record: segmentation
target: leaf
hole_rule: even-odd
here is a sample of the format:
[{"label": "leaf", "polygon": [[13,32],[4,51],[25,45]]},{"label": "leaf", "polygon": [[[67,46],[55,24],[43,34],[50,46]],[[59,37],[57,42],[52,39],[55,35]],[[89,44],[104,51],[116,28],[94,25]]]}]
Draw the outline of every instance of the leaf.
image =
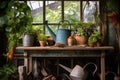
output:
[{"label": "leaf", "polygon": [[5,16],[1,16],[3,17],[0,17],[0,27],[3,26],[3,23],[4,25],[6,21]]}]

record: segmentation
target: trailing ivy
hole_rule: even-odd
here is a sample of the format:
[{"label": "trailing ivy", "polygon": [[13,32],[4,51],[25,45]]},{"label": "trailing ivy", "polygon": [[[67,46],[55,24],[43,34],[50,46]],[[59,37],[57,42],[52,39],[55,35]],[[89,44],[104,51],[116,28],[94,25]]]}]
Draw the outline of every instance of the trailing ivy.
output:
[{"label": "trailing ivy", "polygon": [[33,20],[30,7],[26,4],[28,3],[20,3],[19,0],[12,0],[8,1],[4,1],[0,2],[0,10],[3,10],[3,13],[0,13],[0,29],[1,31],[4,27],[5,28],[5,32],[8,39],[8,44],[7,51],[8,53],[11,48],[12,47],[20,43],[19,42],[19,41],[22,37],[23,33],[27,31],[28,28],[32,27],[32,22]]}]

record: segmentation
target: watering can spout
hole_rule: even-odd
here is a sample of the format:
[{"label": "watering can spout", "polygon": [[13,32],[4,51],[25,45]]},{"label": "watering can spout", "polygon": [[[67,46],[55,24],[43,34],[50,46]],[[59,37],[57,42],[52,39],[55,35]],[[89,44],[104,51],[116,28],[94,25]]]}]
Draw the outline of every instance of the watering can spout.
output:
[{"label": "watering can spout", "polygon": [[45,25],[47,28],[54,41],[56,41],[56,34],[52,31],[48,25],[48,21],[46,19],[45,24]]},{"label": "watering can spout", "polygon": [[72,69],[61,64],[58,65],[61,67],[70,73],[71,73]]}]

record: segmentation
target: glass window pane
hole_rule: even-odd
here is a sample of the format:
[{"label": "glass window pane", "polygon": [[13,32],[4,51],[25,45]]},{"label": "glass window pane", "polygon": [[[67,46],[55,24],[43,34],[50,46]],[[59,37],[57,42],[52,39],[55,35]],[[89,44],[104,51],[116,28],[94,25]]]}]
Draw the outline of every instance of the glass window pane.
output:
[{"label": "glass window pane", "polygon": [[50,21],[48,22],[51,23],[58,23],[61,19],[61,1],[46,1],[46,20]]},{"label": "glass window pane", "polygon": [[87,22],[91,22],[95,23],[96,22],[96,18],[99,18],[99,2],[97,1],[91,1],[87,2],[89,1],[85,1],[83,2],[84,6],[83,8],[84,14],[84,21]]},{"label": "glass window pane", "polygon": [[[58,27],[58,25],[48,25],[55,34],[56,34]],[[46,35],[51,36],[47,28],[46,30],[45,28],[46,32],[45,30]]]},{"label": "glass window pane", "polygon": [[36,33],[43,33],[43,25],[33,25],[32,28]]},{"label": "glass window pane", "polygon": [[75,20],[80,20],[80,1],[65,1],[64,4],[64,14],[65,18],[64,16],[65,20],[72,20],[70,19]]},{"label": "glass window pane", "polygon": [[43,1],[27,1],[27,3],[30,7],[32,11],[33,21],[33,23],[42,23],[43,21]]}]

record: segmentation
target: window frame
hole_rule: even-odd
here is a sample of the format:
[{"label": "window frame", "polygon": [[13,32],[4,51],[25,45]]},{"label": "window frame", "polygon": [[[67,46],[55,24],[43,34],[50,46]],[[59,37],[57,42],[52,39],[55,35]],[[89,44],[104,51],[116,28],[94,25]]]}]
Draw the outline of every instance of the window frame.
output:
[{"label": "window frame", "polygon": [[[89,1],[87,0],[52,0],[55,1],[61,1],[61,19],[64,20],[64,2],[67,1],[79,1],[80,3],[80,20],[83,21],[84,20],[83,15],[84,17],[83,8],[83,1]],[[33,23],[33,25],[43,25],[43,32],[45,35],[45,28],[46,30],[45,25],[44,23],[46,19],[46,1],[53,1],[51,0],[27,0],[30,1],[43,1],[43,22],[39,23]],[[48,25],[58,25],[58,23],[48,23]],[[88,0],[91,1],[99,1],[100,4],[100,0]],[[101,13],[100,7],[99,5],[99,9]],[[73,24],[75,23],[70,23]],[[27,2],[27,1],[26,0],[26,2]],[[101,15],[101,14],[100,13],[100,15]]]}]

